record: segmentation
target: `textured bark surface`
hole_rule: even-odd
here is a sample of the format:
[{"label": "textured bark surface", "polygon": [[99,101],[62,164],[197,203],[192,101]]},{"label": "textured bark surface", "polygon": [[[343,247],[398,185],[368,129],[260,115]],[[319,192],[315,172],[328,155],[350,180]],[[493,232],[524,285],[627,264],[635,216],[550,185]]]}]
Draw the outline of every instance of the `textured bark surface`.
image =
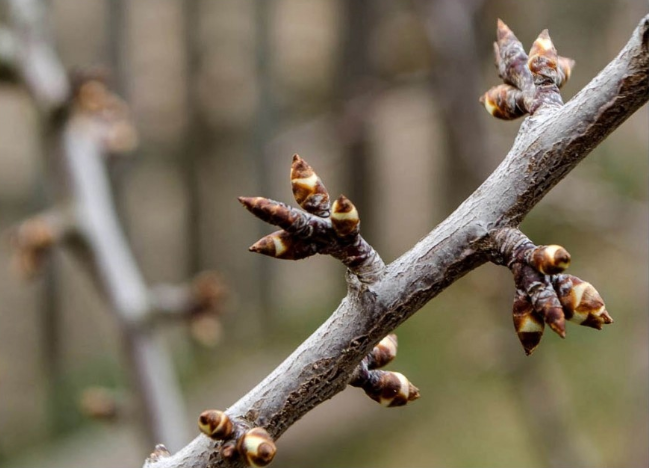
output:
[{"label": "textured bark surface", "polygon": [[[348,275],[348,293],[331,317],[274,371],[246,395],[227,410],[230,417],[252,426],[263,426],[275,439],[310,409],[345,389],[353,371],[374,345],[457,279],[488,260],[486,253],[490,250],[489,232],[497,228],[517,226],[539,201],[609,134],[649,99],[649,15],[643,19],[626,46],[614,60],[577,95],[562,107],[550,106],[541,109],[522,123],[517,139],[506,158],[488,179],[449,217],[411,249],[387,267],[382,278],[372,284],[362,284],[352,275]],[[175,455],[145,464],[156,468],[178,467],[234,466],[219,458],[215,442],[201,435]]]}]

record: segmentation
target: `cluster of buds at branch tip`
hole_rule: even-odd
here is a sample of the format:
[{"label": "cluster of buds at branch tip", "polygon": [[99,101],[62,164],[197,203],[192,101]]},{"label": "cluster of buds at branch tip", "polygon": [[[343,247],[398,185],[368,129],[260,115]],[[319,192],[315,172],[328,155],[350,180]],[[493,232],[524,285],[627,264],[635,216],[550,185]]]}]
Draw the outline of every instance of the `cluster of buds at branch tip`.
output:
[{"label": "cluster of buds at branch tip", "polygon": [[223,441],[220,448],[220,453],[224,459],[234,460],[239,457],[250,467],[262,467],[271,463],[276,453],[276,447],[274,441],[265,429],[258,427],[246,430],[243,426],[237,427],[224,412],[216,410],[206,410],[199,416],[198,425],[202,433],[215,440]]},{"label": "cluster of buds at branch tip", "polygon": [[264,221],[282,228],[262,238],[250,247],[250,251],[281,259],[294,260],[302,259],[318,254],[328,254],[340,260],[363,282],[373,282],[381,275],[385,265],[374,250],[360,235],[360,219],[357,210],[351,201],[342,195],[331,204],[329,195],[322,181],[309,164],[297,155],[294,154],[291,169],[291,184],[294,197],[304,211],[297,209],[276,201],[261,197],[240,197],[239,201],[253,214]]},{"label": "cluster of buds at branch tip", "polygon": [[559,90],[570,78],[575,61],[558,55],[547,30],[543,31],[534,42],[528,56],[525,52],[521,43],[503,21],[499,19],[497,26],[497,40],[494,44],[494,55],[499,74],[504,84],[493,87],[480,97],[480,102],[492,116],[505,120],[512,120],[523,116],[528,113],[533,114],[544,105],[561,105],[562,101]]},{"label": "cluster of buds at branch tip", "polygon": [[572,275],[560,274],[570,265],[570,254],[562,247],[557,245],[535,246],[526,236],[516,229],[498,229],[492,236],[497,248],[497,253],[492,260],[496,263],[505,264],[512,270],[517,290],[513,307],[513,320],[517,334],[526,353],[531,354],[539,344],[546,324],[561,337],[565,337],[565,320],[601,330],[603,325],[614,322],[606,310],[602,298],[592,285]]},{"label": "cluster of buds at branch tip", "polygon": [[362,388],[369,397],[384,406],[391,407],[403,406],[419,398],[420,394],[418,389],[401,373],[376,369],[388,364],[396,357],[397,349],[397,338],[395,334],[390,334],[379,342],[357,367],[350,382],[351,386]]},{"label": "cluster of buds at branch tip", "polygon": [[107,73],[100,69],[79,70],[72,76],[73,88],[72,110],[77,118],[83,117],[85,122],[89,124],[92,132],[99,137],[110,154],[124,154],[130,152],[138,146],[138,135],[131,117],[129,108],[125,101],[109,90],[107,83]]}]

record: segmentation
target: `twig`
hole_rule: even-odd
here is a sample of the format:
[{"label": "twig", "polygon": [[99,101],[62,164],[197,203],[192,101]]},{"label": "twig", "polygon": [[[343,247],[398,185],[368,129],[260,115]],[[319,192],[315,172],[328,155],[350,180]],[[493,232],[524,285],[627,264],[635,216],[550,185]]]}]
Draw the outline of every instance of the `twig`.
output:
[{"label": "twig", "polygon": [[[512,149],[498,168],[456,211],[410,250],[386,267],[382,275],[368,283],[362,283],[355,274],[348,275],[348,293],[332,316],[273,372],[226,411],[230,419],[244,424],[263,427],[274,440],[312,408],[346,388],[355,369],[376,343],[460,277],[484,263],[495,247],[490,236],[492,230],[517,226],[540,200],[609,134],[649,99],[649,15],[642,20],[622,52],[573,99],[563,106],[554,98],[546,99],[545,91],[556,92],[544,79],[534,80],[541,90],[528,109],[534,114],[524,121]],[[205,436],[200,436],[177,454],[145,465],[160,468],[184,466],[241,466],[242,462],[232,462],[221,457],[215,449],[218,445]],[[536,69],[539,76],[554,79],[540,66]]]}]

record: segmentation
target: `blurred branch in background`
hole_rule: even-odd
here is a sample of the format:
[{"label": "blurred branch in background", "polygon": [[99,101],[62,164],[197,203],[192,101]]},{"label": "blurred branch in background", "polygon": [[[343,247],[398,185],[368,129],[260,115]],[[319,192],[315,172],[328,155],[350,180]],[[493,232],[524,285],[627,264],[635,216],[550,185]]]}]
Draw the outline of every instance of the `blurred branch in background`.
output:
[{"label": "blurred branch in background", "polygon": [[102,74],[95,71],[81,72],[70,82],[52,47],[52,41],[47,28],[47,14],[44,4],[38,0],[20,1],[8,1],[9,17],[16,44],[15,66],[30,91],[46,125],[44,132],[55,140],[54,149],[47,156],[50,161],[50,175],[56,182],[58,192],[54,207],[46,214],[25,222],[17,228],[13,236],[19,268],[27,274],[35,274],[48,250],[58,243],[72,249],[84,264],[114,310],[122,335],[125,354],[124,365],[128,369],[137,403],[136,408],[143,431],[148,441],[165,440],[171,446],[179,447],[187,438],[183,400],[167,348],[155,326],[156,316],[174,314],[180,317],[193,317],[217,306],[221,298],[219,282],[215,277],[203,277],[191,290],[176,290],[172,294],[159,291],[152,299],[120,227],[114,208],[105,166],[106,155],[131,150],[138,142],[126,104],[108,90]]}]

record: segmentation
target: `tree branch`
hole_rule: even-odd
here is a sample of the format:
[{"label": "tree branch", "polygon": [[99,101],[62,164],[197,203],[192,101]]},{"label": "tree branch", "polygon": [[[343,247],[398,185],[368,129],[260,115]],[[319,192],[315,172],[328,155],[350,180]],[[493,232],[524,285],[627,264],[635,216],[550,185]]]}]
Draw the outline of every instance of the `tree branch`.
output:
[{"label": "tree branch", "polygon": [[[409,317],[425,303],[458,278],[485,261],[487,232],[494,228],[517,225],[536,203],[602,140],[648,99],[649,93],[647,74],[647,35],[649,18],[645,18],[619,56],[566,106],[535,110],[535,115],[524,122],[513,149],[498,169],[459,209],[415,247],[388,267],[382,279],[371,285],[361,285],[352,276],[348,295],[330,318],[274,372],[228,411],[229,416],[264,426],[276,439],[293,422],[311,408],[344,388],[354,367],[374,343]],[[208,439],[200,437],[181,452],[156,466],[202,466],[211,452],[211,444]]]},{"label": "tree branch", "polygon": [[[517,226],[539,201],[609,134],[649,99],[649,15],[643,19],[622,51],[609,65],[566,105],[542,106],[523,122],[515,142],[507,157],[487,180],[451,215],[410,250],[386,267],[381,279],[369,284],[362,283],[353,275],[348,275],[348,293],[332,316],[286,359],[276,370],[227,410],[230,419],[265,428],[274,440],[312,408],[346,388],[354,370],[376,343],[411,316],[425,304],[463,275],[487,261],[487,252],[494,250],[488,235],[494,229]],[[225,461],[219,454],[214,441],[201,435],[175,455],[156,459],[155,468],[171,467],[240,466],[242,462]],[[146,465],[155,466],[152,459]]]}]

